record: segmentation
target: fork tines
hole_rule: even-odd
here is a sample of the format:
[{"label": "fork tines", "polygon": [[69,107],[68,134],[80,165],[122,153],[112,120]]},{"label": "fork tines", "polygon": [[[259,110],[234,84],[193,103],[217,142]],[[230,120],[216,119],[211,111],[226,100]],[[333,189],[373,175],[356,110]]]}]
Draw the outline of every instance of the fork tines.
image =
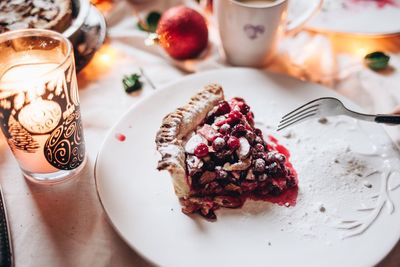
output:
[{"label": "fork tines", "polygon": [[305,120],[313,117],[317,115],[319,109],[320,103],[314,103],[320,99],[317,99],[305,104],[294,110],[283,116],[278,126],[277,131],[279,131],[287,127],[298,123]]}]

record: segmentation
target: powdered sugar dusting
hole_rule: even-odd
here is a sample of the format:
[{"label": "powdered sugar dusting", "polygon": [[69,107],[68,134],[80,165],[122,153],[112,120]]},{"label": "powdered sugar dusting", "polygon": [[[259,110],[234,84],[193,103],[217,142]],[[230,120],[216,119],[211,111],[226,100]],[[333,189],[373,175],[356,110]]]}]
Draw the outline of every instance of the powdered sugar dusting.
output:
[{"label": "powdered sugar dusting", "polygon": [[[398,153],[390,142],[383,144],[377,143],[374,135],[370,136],[366,130],[358,123],[351,119],[345,118],[330,118],[329,123],[321,124],[316,120],[308,121],[298,127],[294,127],[287,131],[283,132],[279,139],[292,153],[291,160],[299,175],[299,193],[296,207],[287,208],[271,205],[262,213],[281,227],[281,231],[300,236],[304,238],[334,240],[361,234],[368,229],[384,208],[388,208],[389,213],[393,210],[386,184],[393,172],[394,161],[398,161]],[[244,215],[251,215],[256,208],[257,204],[253,203],[244,207]],[[257,126],[267,133],[271,131],[271,127],[258,122]],[[362,139],[361,145],[350,142],[354,136]],[[315,136],[315,131],[309,131],[318,127],[318,137]]]}]

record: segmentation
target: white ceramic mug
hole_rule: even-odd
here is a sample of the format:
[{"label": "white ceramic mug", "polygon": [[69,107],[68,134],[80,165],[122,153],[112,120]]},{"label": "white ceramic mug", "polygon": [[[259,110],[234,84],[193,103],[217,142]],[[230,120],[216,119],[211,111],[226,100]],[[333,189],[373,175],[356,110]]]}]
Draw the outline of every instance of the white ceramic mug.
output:
[{"label": "white ceramic mug", "polygon": [[303,25],[320,6],[320,1],[309,1],[313,4],[308,5],[307,10],[291,21],[287,21],[287,14],[288,0],[254,1],[224,0],[214,0],[214,12],[221,39],[222,46],[225,52],[227,62],[236,66],[261,67],[266,65],[271,58],[275,51],[277,42],[283,35],[298,29]]}]

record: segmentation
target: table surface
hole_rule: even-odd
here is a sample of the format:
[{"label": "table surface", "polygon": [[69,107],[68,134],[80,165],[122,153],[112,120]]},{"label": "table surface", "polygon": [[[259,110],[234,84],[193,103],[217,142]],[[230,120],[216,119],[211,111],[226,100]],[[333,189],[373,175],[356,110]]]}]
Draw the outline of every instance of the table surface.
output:
[{"label": "table surface", "polygon": [[[145,10],[163,9],[172,1],[160,1],[136,9],[121,0],[107,15],[110,37],[109,43],[102,48],[88,67],[78,75],[82,113],[88,157],[88,161],[83,171],[74,179],[58,185],[46,186],[31,184],[24,179],[3,137],[0,137],[0,181],[4,192],[9,218],[16,266],[150,266],[150,264],[127,246],[111,227],[97,197],[93,173],[94,164],[99,147],[108,131],[119,117],[133,104],[146,95],[152,94],[155,90],[146,80],[142,91],[127,96],[122,87],[121,80],[124,75],[143,70],[148,78],[157,88],[188,74],[175,66],[159,54],[159,49],[143,46],[143,34],[136,29],[133,13]],[[370,47],[377,47],[390,52],[392,69],[384,74],[371,71],[364,67],[350,64],[342,58],[349,54],[354,55],[354,51],[347,51],[340,46],[344,43],[348,43],[349,37],[323,36],[302,32],[296,36],[288,38],[283,41],[274,65],[269,69],[288,73],[293,76],[325,84],[352,99],[371,112],[387,113],[400,103],[400,95],[397,86],[400,82],[400,55],[395,53],[400,41],[400,37],[394,37],[387,40],[368,40]],[[318,64],[327,64],[331,70],[332,61],[336,67],[336,71],[327,74],[320,71],[327,65],[314,66],[312,53],[300,62],[294,53],[291,44],[306,43],[324,47],[324,55],[331,56],[324,61],[318,60]],[[206,62],[198,63],[191,71],[199,71],[210,68],[224,67],[223,60],[217,55]],[[400,244],[378,266],[385,267],[400,266]],[[400,127],[392,127],[388,129],[392,138],[398,143]],[[306,66],[300,71],[293,64]]]}]

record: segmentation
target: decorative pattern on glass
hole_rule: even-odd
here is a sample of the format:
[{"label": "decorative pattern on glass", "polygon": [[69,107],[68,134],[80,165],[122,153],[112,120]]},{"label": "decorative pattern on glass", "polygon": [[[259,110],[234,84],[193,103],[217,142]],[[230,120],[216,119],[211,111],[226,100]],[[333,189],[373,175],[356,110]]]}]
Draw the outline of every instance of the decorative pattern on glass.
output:
[{"label": "decorative pattern on glass", "polygon": [[5,135],[12,150],[20,150],[26,153],[36,153],[40,147],[37,140],[40,137],[46,136],[47,138],[43,150],[44,156],[51,165],[60,170],[71,170],[76,168],[81,165],[85,157],[85,145],[79,107],[79,102],[77,82],[74,73],[74,64],[71,64],[64,72],[60,71],[57,78],[45,83],[34,90],[15,91],[0,91],[0,123],[2,130]]}]

